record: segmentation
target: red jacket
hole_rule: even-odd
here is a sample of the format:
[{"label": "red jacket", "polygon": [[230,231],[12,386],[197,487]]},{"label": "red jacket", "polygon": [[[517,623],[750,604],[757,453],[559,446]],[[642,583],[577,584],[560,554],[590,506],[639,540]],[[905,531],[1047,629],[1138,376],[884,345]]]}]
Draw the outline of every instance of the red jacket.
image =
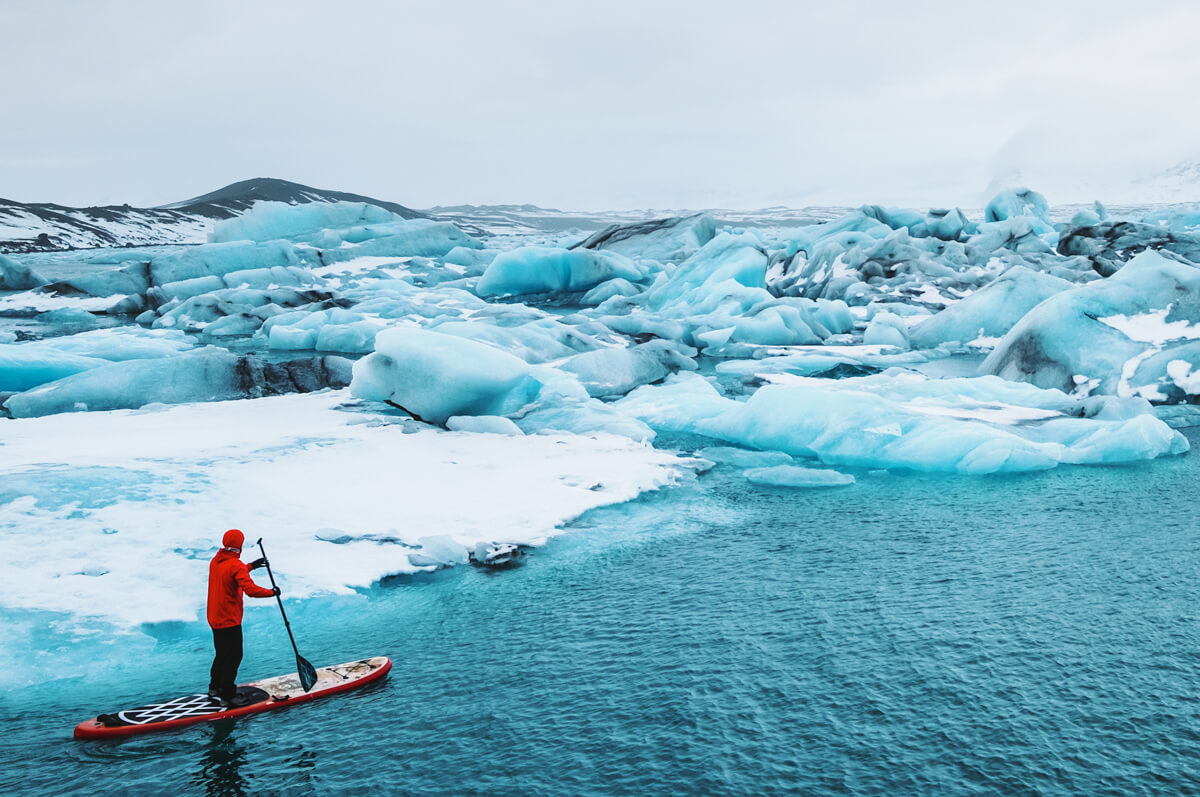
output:
[{"label": "red jacket", "polygon": [[241,561],[238,553],[221,549],[210,562],[207,609],[207,618],[210,626],[216,630],[240,625],[243,617],[242,592],[252,597],[267,598],[275,596],[273,590],[259,586],[252,579],[246,564]]}]

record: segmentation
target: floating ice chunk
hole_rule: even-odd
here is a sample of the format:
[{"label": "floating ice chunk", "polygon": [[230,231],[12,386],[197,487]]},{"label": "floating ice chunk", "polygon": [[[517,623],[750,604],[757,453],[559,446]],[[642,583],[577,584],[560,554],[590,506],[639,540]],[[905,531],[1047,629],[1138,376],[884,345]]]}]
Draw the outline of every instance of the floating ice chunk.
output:
[{"label": "floating ice chunk", "polygon": [[846,303],[839,299],[834,300],[816,299],[816,308],[813,312],[814,319],[832,334],[843,334],[852,331],[854,327],[854,320]]},{"label": "floating ice chunk", "polygon": [[193,344],[181,334],[151,332],[137,328],[110,328],[26,343],[0,345],[0,391],[22,391],[116,361],[165,357],[191,349]]},{"label": "floating ice chunk", "polygon": [[447,264],[459,265],[464,267],[467,275],[476,276],[481,275],[488,265],[499,252],[495,249],[477,249],[461,246],[457,246],[444,255],[443,261]]},{"label": "floating ice chunk", "polygon": [[303,310],[280,313],[266,320],[262,326],[262,333],[266,335],[269,348],[280,350],[313,350],[354,353],[367,353],[374,350],[374,339],[377,333],[387,326],[385,322],[375,319],[369,319],[358,313],[339,308],[332,308],[310,312]]},{"label": "floating ice chunk", "polygon": [[394,328],[380,332],[375,341],[375,351],[354,364],[351,391],[357,397],[392,403],[421,419],[441,425],[455,415],[506,415],[520,409],[537,397],[543,383],[534,377],[529,365],[510,354],[467,338],[416,328]]},{"label": "floating ice chunk", "polygon": [[[236,242],[214,243],[187,248],[177,253],[154,257],[149,264],[149,285],[161,285],[208,276],[218,276],[255,269],[279,267],[298,267],[302,264],[293,246],[284,241],[271,241],[258,243]],[[118,292],[133,293],[137,291],[124,290]]]},{"label": "floating ice chunk", "polygon": [[909,337],[916,348],[930,348],[945,342],[967,343],[979,337],[1002,337],[1028,312],[1047,298],[1072,287],[1066,280],[1016,265],[987,286],[929,318],[918,322],[910,331]]},{"label": "floating ice chunk", "polygon": [[940,239],[950,241],[958,240],[967,228],[969,222],[958,208],[951,210],[931,210],[926,224],[929,234]]},{"label": "floating ice chunk", "polygon": [[324,326],[318,331],[314,348],[319,351],[353,353],[368,353],[374,350],[375,337],[387,326],[382,322],[374,319],[366,319],[345,324]]},{"label": "floating ice chunk", "polygon": [[105,360],[62,351],[48,347],[9,343],[0,345],[0,392],[22,391],[103,365]]},{"label": "floating ice chunk", "polygon": [[1200,235],[1155,225],[1128,221],[1075,224],[1061,234],[1056,251],[1063,255],[1087,257],[1098,274],[1108,277],[1115,273],[1131,258],[1146,250],[1167,250],[1195,262],[1200,262]]},{"label": "floating ice chunk", "polygon": [[966,257],[971,264],[982,267],[999,254],[1009,251],[1028,256],[1032,255],[1053,254],[1053,240],[1046,240],[1042,236],[1053,239],[1054,235],[1045,233],[1039,221],[1027,216],[1019,215],[1002,220],[981,224],[978,233],[969,239],[965,248]]},{"label": "floating ice chunk", "polygon": [[639,385],[657,382],[676,370],[694,370],[698,367],[692,358],[696,350],[667,341],[657,340],[629,348],[606,348],[578,354],[558,364],[558,368],[575,375],[591,396],[602,397],[623,395]]},{"label": "floating ice chunk", "polygon": [[1156,401],[1169,402],[1194,402],[1200,395],[1200,341],[1193,341],[1165,346],[1162,351],[1156,351],[1157,347],[1148,350],[1145,355],[1136,358],[1126,365],[1123,382],[1130,386],[1128,391]]},{"label": "floating ice chunk", "polygon": [[672,304],[684,310],[689,306],[702,304],[711,298],[714,288],[731,281],[741,287],[765,289],[765,277],[768,259],[760,239],[751,233],[736,234],[722,233],[714,238],[696,253],[681,263],[667,279],[652,286],[645,294],[651,306],[662,308]]},{"label": "floating ice chunk", "polygon": [[758,451],[725,446],[710,446],[696,451],[697,456],[720,463],[740,468],[768,468],[781,465],[789,465],[794,464],[794,460],[791,456],[778,451]]},{"label": "floating ice chunk", "polygon": [[745,478],[752,483],[761,485],[800,488],[844,486],[856,483],[852,475],[824,469],[815,469],[789,465],[777,465],[777,466],[748,469],[744,473]]},{"label": "floating ice chunk", "polygon": [[500,253],[488,266],[476,288],[480,296],[504,296],[558,292],[588,291],[601,283],[616,278],[639,282],[644,275],[627,257],[611,252],[596,252],[584,249],[568,250],[536,246],[526,246]]},{"label": "floating ice chunk", "polygon": [[441,257],[456,249],[481,249],[483,244],[467,235],[452,223],[425,219],[411,219],[365,229],[357,228],[338,233],[326,232],[322,246],[317,255],[317,262],[326,265],[363,257]]},{"label": "floating ice chunk", "polygon": [[35,288],[46,283],[44,279],[26,266],[0,254],[0,291],[19,290],[25,290]]},{"label": "floating ice chunk", "polygon": [[317,358],[280,364],[268,363],[252,357],[240,357],[223,349],[208,347],[175,356],[108,363],[17,394],[8,399],[4,406],[17,419],[67,412],[137,408],[150,403],[168,404],[250,398],[289,392],[303,392],[346,385],[350,375],[349,361],[337,357]]},{"label": "floating ice chunk", "polygon": [[[537,402],[521,412],[516,420],[517,425],[527,434],[540,434],[562,432],[583,435],[602,433],[626,438],[648,444],[654,440],[655,434],[651,428],[639,420],[619,411],[610,404],[588,397],[577,384],[555,384],[551,381]],[[554,375],[547,374],[548,382]],[[580,393],[575,395],[572,387]]]},{"label": "floating ice chunk", "polygon": [[656,220],[624,225],[613,225],[592,235],[571,248],[602,249],[618,253],[631,258],[652,260],[667,263],[679,262],[697,252],[716,235],[715,220],[707,212],[689,216]]},{"label": "floating ice chunk", "polygon": [[469,321],[450,320],[436,323],[432,328],[439,332],[480,341],[519,357],[529,363],[540,363],[572,356],[578,352],[591,350],[601,346],[598,341],[584,330],[554,318],[540,317],[530,321],[503,326],[473,320]]},{"label": "floating ice chunk", "polygon": [[[1112,277],[1053,295],[1026,314],[1001,341],[980,368],[983,372],[1067,391],[1074,389],[1079,380],[1095,380],[1095,392],[1131,396],[1146,383],[1129,382],[1144,359],[1186,344],[1159,338],[1200,325],[1200,269],[1147,250],[1137,256]],[[1136,337],[1151,337],[1155,342],[1133,340],[1121,327]],[[1177,358],[1188,360],[1197,352],[1188,349]]]},{"label": "floating ice chunk", "polygon": [[139,323],[151,323],[157,329],[178,329],[216,333],[208,328],[211,324],[230,317],[237,319],[228,323],[237,324],[241,331],[236,334],[252,334],[268,319],[288,308],[316,305],[313,309],[322,309],[332,303],[332,293],[314,288],[281,287],[264,290],[249,288],[224,289],[191,297],[181,302],[171,302],[159,309],[160,315],[156,319],[151,311],[138,317]]},{"label": "floating ice chunk", "polygon": [[780,350],[786,353],[756,359],[730,360],[718,363],[715,368],[718,374],[740,377],[744,381],[773,378],[774,374],[789,374],[803,376],[832,375],[836,376],[861,375],[892,367],[917,365],[947,355],[941,350],[919,352],[905,351],[898,352],[890,346],[870,345],[826,345],[820,346],[792,347]]},{"label": "floating ice chunk", "polygon": [[327,229],[342,229],[403,221],[402,217],[376,205],[355,202],[311,203],[292,205],[281,202],[256,202],[252,208],[241,215],[215,223],[208,237],[210,242],[252,241],[261,242],[283,239],[306,241]]},{"label": "floating ice chunk", "polygon": [[77,332],[96,328],[102,325],[95,314],[76,307],[63,307],[58,309],[40,313],[36,317],[38,322],[51,326],[58,332]]},{"label": "floating ice chunk", "polygon": [[[1187,440],[1150,415],[1117,422],[1055,416],[1035,424],[1002,422],[1009,413],[1002,411],[999,422],[945,414],[955,402],[964,410],[979,410],[975,395],[954,398],[965,389],[975,394],[989,390],[995,383],[966,387],[971,380],[939,380],[884,376],[842,380],[805,380],[791,385],[765,385],[744,402],[724,398],[703,378],[682,374],[660,386],[642,386],[614,405],[658,429],[700,434],[755,448],[777,450],[799,457],[814,457],[831,464],[967,473],[1015,472],[1050,468],[1061,462],[1120,462],[1186,452]],[[1058,391],[1025,392],[1039,402],[1062,405],[1071,400]],[[941,402],[927,401],[940,391]]]},{"label": "floating ice chunk", "polygon": [[37,289],[36,293],[57,296],[72,296],[113,297],[113,301],[122,296],[143,293],[151,285],[151,280],[148,262],[136,262],[120,268],[105,268],[58,281],[46,284]]},{"label": "floating ice chunk", "polygon": [[61,351],[112,361],[165,357],[193,349],[194,343],[184,333],[172,330],[148,330],[130,326],[104,329],[84,332],[73,335],[48,339],[25,345],[52,348]]},{"label": "floating ice chunk", "polygon": [[598,305],[615,296],[620,297],[631,297],[640,294],[642,290],[625,278],[615,278],[601,283],[586,293],[580,300],[580,305]]},{"label": "floating ice chunk", "polygon": [[893,313],[884,311],[875,315],[864,332],[863,343],[867,345],[882,345],[889,346],[902,350],[906,350],[910,348],[907,326],[903,318]]},{"label": "floating ice chunk", "polygon": [[229,399],[237,394],[236,355],[220,349],[208,348],[176,357],[156,360],[136,360],[107,364],[14,396],[4,405],[14,417],[25,418],[81,410],[88,411],[135,408],[151,402],[172,403]]},{"label": "floating ice chunk", "polygon": [[1020,217],[1027,217],[1033,221],[1035,231],[1039,234],[1054,230],[1048,215],[1048,204],[1044,196],[1027,188],[1019,188],[1000,192],[985,207],[985,222],[998,222]]},{"label": "floating ice chunk", "polygon": [[446,426],[449,430],[478,433],[509,435],[520,435],[524,434],[518,426],[510,419],[500,416],[452,416],[446,420]]},{"label": "floating ice chunk", "polygon": [[266,242],[282,239],[315,247],[321,250],[314,256],[318,264],[325,265],[366,256],[412,256],[439,257],[457,249],[480,249],[482,244],[468,236],[451,223],[425,219],[408,219],[374,205],[352,202],[289,204],[273,202],[259,202],[245,214],[216,224],[210,237],[212,242],[246,241]]}]

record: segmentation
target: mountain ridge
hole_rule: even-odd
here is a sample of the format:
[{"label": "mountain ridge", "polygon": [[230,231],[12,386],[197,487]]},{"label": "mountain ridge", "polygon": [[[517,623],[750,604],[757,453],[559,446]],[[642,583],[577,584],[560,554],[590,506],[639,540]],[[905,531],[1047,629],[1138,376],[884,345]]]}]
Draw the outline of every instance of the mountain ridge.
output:
[{"label": "mountain ridge", "polygon": [[293,204],[346,201],[376,205],[406,219],[429,218],[428,214],[397,203],[358,194],[317,188],[277,178],[260,177],[236,182],[202,195],[169,204],[144,208],[127,204],[85,207],[73,207],[49,203],[27,203],[0,198],[0,253],[18,253],[85,248],[204,243],[212,222],[240,215],[258,201],[278,201]]}]

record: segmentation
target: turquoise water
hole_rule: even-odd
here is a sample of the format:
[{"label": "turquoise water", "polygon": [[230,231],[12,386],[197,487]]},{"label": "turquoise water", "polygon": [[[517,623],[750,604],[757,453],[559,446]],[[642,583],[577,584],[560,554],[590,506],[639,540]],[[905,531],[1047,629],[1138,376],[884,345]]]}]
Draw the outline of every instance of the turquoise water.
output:
[{"label": "turquoise water", "polygon": [[[494,573],[465,568],[391,581],[357,597],[304,601],[290,609],[303,654],[319,665],[385,653],[397,663],[387,683],[360,692],[259,717],[110,743],[72,741],[71,726],[99,711],[204,685],[210,656],[207,629],[173,624],[153,628],[135,645],[73,640],[40,629],[44,618],[15,618],[22,649],[5,651],[6,667],[28,660],[33,681],[60,659],[68,678],[6,690],[0,698],[7,731],[0,740],[0,786],[5,793],[334,794],[338,793],[489,794],[803,793],[826,794],[1175,794],[1200,792],[1200,600],[1196,489],[1200,482],[1200,458],[1193,455],[1128,467],[1062,467],[1039,475],[975,478],[858,472],[859,484],[841,490],[803,491],[751,487],[735,471],[718,468],[693,485],[591,513],[516,570]],[[277,614],[261,603],[248,614],[245,679],[275,674],[292,664]]]}]

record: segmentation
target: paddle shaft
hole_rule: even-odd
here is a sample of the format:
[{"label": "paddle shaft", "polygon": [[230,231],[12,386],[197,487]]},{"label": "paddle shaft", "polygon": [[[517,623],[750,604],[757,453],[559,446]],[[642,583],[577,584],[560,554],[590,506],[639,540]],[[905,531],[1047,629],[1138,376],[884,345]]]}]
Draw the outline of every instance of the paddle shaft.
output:
[{"label": "paddle shaft", "polygon": [[275,596],[282,615],[289,638],[295,654],[298,660],[301,658],[282,602],[281,597],[276,584],[274,580],[270,565],[260,538],[256,543],[260,549],[269,578],[272,585],[276,592]]}]

